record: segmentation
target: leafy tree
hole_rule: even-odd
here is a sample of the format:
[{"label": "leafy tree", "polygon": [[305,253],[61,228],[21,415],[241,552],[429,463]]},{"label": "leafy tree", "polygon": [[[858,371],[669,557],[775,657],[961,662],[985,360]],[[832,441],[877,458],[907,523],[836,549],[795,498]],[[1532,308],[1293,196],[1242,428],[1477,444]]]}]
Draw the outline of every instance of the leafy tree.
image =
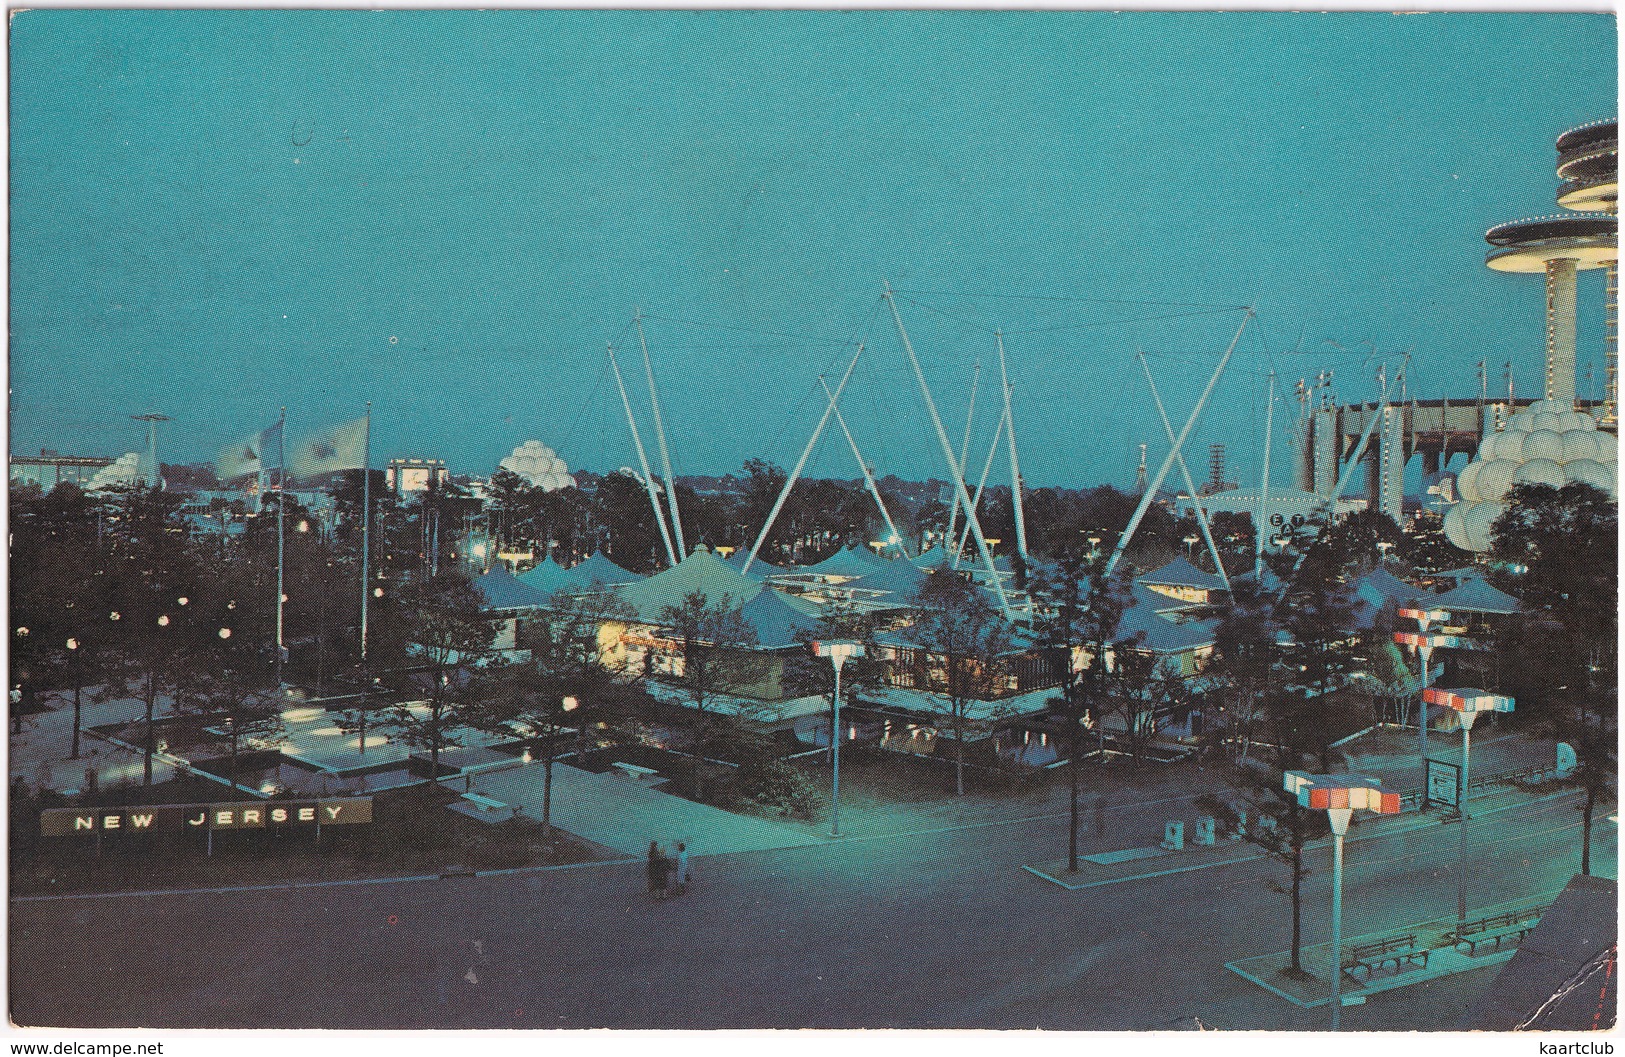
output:
[{"label": "leafy tree", "polygon": [[263,657],[239,650],[213,657],[214,667],[202,680],[196,699],[197,708],[213,717],[229,747],[227,779],[233,784],[237,783],[240,744],[246,738],[263,745],[278,740],[283,728],[281,716],[283,696],[274,678],[274,671]]},{"label": "leafy tree", "polygon": [[519,734],[539,750],[545,768],[542,824],[547,839],[551,839],[551,797],[553,770],[563,735],[579,726],[638,679],[637,674],[600,632],[605,622],[630,616],[630,609],[605,589],[578,595],[555,594],[550,606],[526,625],[521,645],[528,649],[529,658],[489,669],[479,692],[489,704],[480,721],[487,729],[505,729]]},{"label": "leafy tree", "polygon": [[439,756],[444,747],[456,745],[457,730],[480,725],[482,702],[469,675],[489,656],[496,629],[485,616],[483,597],[467,578],[452,572],[405,584],[394,607],[399,622],[389,648],[397,665],[382,676],[384,685],[409,700],[389,710],[401,740],[430,753],[431,781],[440,781]]},{"label": "leafy tree", "polygon": [[1011,645],[1011,631],[980,590],[959,575],[944,570],[929,574],[910,602],[918,614],[909,634],[917,644],[914,678],[916,688],[922,690],[934,714],[951,728],[955,744],[955,795],[964,795],[964,745],[967,732],[997,718],[1004,710],[993,704],[980,716],[973,716],[977,706],[991,701],[1006,679],[1000,661]]},{"label": "leafy tree", "polygon": [[1060,697],[1052,700],[1066,724],[1069,780],[1068,871],[1075,872],[1079,866],[1080,773],[1086,715],[1092,709],[1103,711],[1110,677],[1108,659],[1130,594],[1126,569],[1114,578],[1105,577],[1101,564],[1087,565],[1080,553],[1061,558],[1055,578],[1043,585],[1058,604],[1043,628],[1048,646],[1059,654],[1056,668],[1061,672]]},{"label": "leafy tree", "polygon": [[874,647],[875,620],[872,615],[841,601],[833,601],[819,613],[817,626],[814,630],[796,633],[796,640],[809,650],[798,653],[786,662],[784,676],[786,686],[794,696],[820,695],[829,702],[828,717],[832,734],[831,749],[833,753],[835,727],[834,706],[834,669],[829,659],[811,654],[810,643],[816,640],[850,640],[864,644],[865,652],[844,662],[841,677],[844,704],[849,704],[865,692],[885,685],[888,665]]},{"label": "leafy tree", "polygon": [[[698,591],[685,595],[680,605],[664,607],[660,619],[664,634],[671,636],[679,643],[681,671],[675,678],[696,712],[694,734],[698,755],[705,756],[717,746],[740,742],[747,738],[742,715],[725,716],[715,712],[718,696],[741,688],[761,673],[761,661],[748,651],[757,641],[754,629],[742,619],[738,605],[728,594],[713,602]],[[696,799],[704,796],[704,768],[694,767],[692,791]],[[733,697],[736,704],[747,699]]]},{"label": "leafy tree", "polygon": [[1306,553],[1296,583],[1322,588],[1331,583],[1356,577],[1374,568],[1383,560],[1383,549],[1379,544],[1397,548],[1405,538],[1400,526],[1389,516],[1377,510],[1369,509],[1352,513],[1323,528]]},{"label": "leafy tree", "polygon": [[1216,645],[1214,657],[1207,671],[1217,684],[1225,713],[1222,729],[1237,747],[1235,753],[1237,760],[1247,759],[1265,716],[1266,696],[1275,682],[1276,650],[1273,600],[1263,593],[1254,580],[1233,581],[1230,606],[1222,612],[1215,630]]},{"label": "leafy tree", "polygon": [[143,785],[152,784],[156,712],[161,697],[167,692],[178,710],[197,673],[195,659],[203,630],[199,621],[190,618],[187,609],[200,582],[199,565],[178,512],[179,496],[139,486],[119,494],[107,528],[107,600],[117,628],[110,639],[107,657],[117,662],[106,671],[111,683],[120,689],[132,689],[141,696],[144,712]]},{"label": "leafy tree", "polygon": [[1189,691],[1174,662],[1130,648],[1119,648],[1114,651],[1116,660],[1113,676],[1113,689],[1106,700],[1107,714],[1117,717],[1124,727],[1123,738],[1136,765],[1142,762],[1144,751],[1155,738],[1159,728],[1159,717],[1177,711],[1189,702]]},{"label": "leafy tree", "polygon": [[1519,699],[1519,713],[1533,714],[1538,722],[1577,751],[1578,767],[1569,780],[1583,791],[1582,872],[1589,873],[1593,816],[1597,802],[1612,795],[1617,781],[1618,507],[1605,493],[1578,481],[1559,487],[1517,484],[1508,498],[1508,509],[1492,527],[1492,557],[1513,569],[1503,580],[1520,592],[1526,612],[1502,623],[1496,651],[1507,655],[1506,678]]}]

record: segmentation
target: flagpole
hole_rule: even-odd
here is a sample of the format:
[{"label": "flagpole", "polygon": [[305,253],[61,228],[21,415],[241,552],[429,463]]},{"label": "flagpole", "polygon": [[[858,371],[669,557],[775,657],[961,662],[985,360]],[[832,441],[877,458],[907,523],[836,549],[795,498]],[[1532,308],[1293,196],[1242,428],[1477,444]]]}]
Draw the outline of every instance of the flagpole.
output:
[{"label": "flagpole", "polygon": [[370,503],[370,425],[371,401],[367,401],[364,432],[363,477],[363,525],[361,579],[360,642],[360,658],[365,663],[367,646],[369,581]]},{"label": "flagpole", "polygon": [[285,535],[284,511],[285,505],[285,429],[286,410],[283,406],[279,418],[278,431],[279,453],[277,479],[277,544],[276,653],[276,677],[279,690],[283,684],[283,667],[286,655],[284,640],[284,602],[285,598],[284,579]]}]

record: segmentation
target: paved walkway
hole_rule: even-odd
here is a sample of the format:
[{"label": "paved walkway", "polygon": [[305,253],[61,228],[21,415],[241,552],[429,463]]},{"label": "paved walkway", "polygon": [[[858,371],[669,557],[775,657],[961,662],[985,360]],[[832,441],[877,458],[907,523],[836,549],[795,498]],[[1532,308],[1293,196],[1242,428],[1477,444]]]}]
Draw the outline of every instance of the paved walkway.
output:
[{"label": "paved walkway", "polygon": [[[93,703],[86,694],[81,701],[80,759],[70,759],[73,714],[71,702],[52,701],[52,710],[25,717],[22,732],[9,735],[8,783],[20,778],[33,789],[84,790],[90,782],[86,772],[94,769],[99,787],[141,783],[143,774],[143,754],[123,749],[87,731],[89,727],[138,721],[144,714],[144,703],[129,698]],[[154,782],[161,782],[173,777],[174,768],[162,759],[154,758]],[[157,711],[158,719],[171,714],[167,700],[160,701]]]},{"label": "paved walkway", "polygon": [[[1497,946],[1486,944],[1476,954],[1456,950],[1451,941],[1457,922],[1452,916],[1384,930],[1378,934],[1344,937],[1342,948],[1345,959],[1355,946],[1408,934],[1416,935],[1415,950],[1429,952],[1424,965],[1405,964],[1373,973],[1362,979],[1345,970],[1341,991],[1345,1001],[1473,970],[1509,961],[1518,947],[1515,938]],[[1330,1004],[1331,948],[1330,943],[1303,947],[1300,960],[1306,975],[1291,974],[1291,951],[1281,951],[1227,963],[1225,968],[1304,1009]],[[1474,920],[1506,912],[1520,913],[1520,923],[1531,927],[1558,893],[1549,892],[1518,901],[1474,910]]]},{"label": "paved walkway", "polygon": [[[791,828],[688,801],[616,772],[597,774],[565,764],[554,764],[551,821],[557,827],[592,842],[629,855],[645,855],[650,841],[685,842],[690,855],[697,856],[826,844],[825,840]],[[541,819],[545,770],[540,764],[475,777],[472,791],[513,808],[529,819]],[[487,812],[493,818],[507,818],[507,812]]]}]

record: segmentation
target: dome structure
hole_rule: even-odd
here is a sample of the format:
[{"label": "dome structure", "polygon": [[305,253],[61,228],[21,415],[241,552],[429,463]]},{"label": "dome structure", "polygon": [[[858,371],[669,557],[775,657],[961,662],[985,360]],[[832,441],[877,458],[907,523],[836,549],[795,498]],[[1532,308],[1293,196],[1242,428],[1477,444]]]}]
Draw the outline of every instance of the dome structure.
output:
[{"label": "dome structure", "polygon": [[533,486],[549,491],[576,486],[576,481],[569,472],[566,463],[549,447],[536,440],[528,440],[500,462],[499,467],[517,474]]},{"label": "dome structure", "polygon": [[142,482],[145,477],[144,457],[140,454],[132,452],[121,455],[111,464],[100,469],[96,473],[84,486],[86,491],[95,491],[116,487],[128,487]]},{"label": "dome structure", "polygon": [[1517,483],[1539,483],[1559,487],[1575,480],[1592,485],[1617,499],[1618,441],[1614,435],[1600,430],[1595,418],[1559,401],[1540,400],[1514,415],[1504,430],[1485,437],[1474,460],[1459,473],[1455,487],[1462,501],[1447,512],[1443,527],[1452,545],[1479,552],[1489,550],[1491,525],[1506,510],[1505,497]]}]

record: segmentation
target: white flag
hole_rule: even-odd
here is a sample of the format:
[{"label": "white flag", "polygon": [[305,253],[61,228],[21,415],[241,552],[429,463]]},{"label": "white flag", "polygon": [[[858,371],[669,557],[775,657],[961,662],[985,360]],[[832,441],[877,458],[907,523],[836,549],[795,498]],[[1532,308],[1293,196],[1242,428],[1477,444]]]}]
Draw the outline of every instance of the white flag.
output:
[{"label": "white flag", "polygon": [[217,474],[222,481],[259,473],[272,468],[279,468],[282,456],[282,424],[279,422],[237,444],[232,445],[223,450],[217,462]]},{"label": "white flag", "polygon": [[289,473],[296,477],[316,477],[343,470],[364,468],[367,460],[368,418],[362,417],[331,428],[308,438],[296,445],[289,459]]}]

